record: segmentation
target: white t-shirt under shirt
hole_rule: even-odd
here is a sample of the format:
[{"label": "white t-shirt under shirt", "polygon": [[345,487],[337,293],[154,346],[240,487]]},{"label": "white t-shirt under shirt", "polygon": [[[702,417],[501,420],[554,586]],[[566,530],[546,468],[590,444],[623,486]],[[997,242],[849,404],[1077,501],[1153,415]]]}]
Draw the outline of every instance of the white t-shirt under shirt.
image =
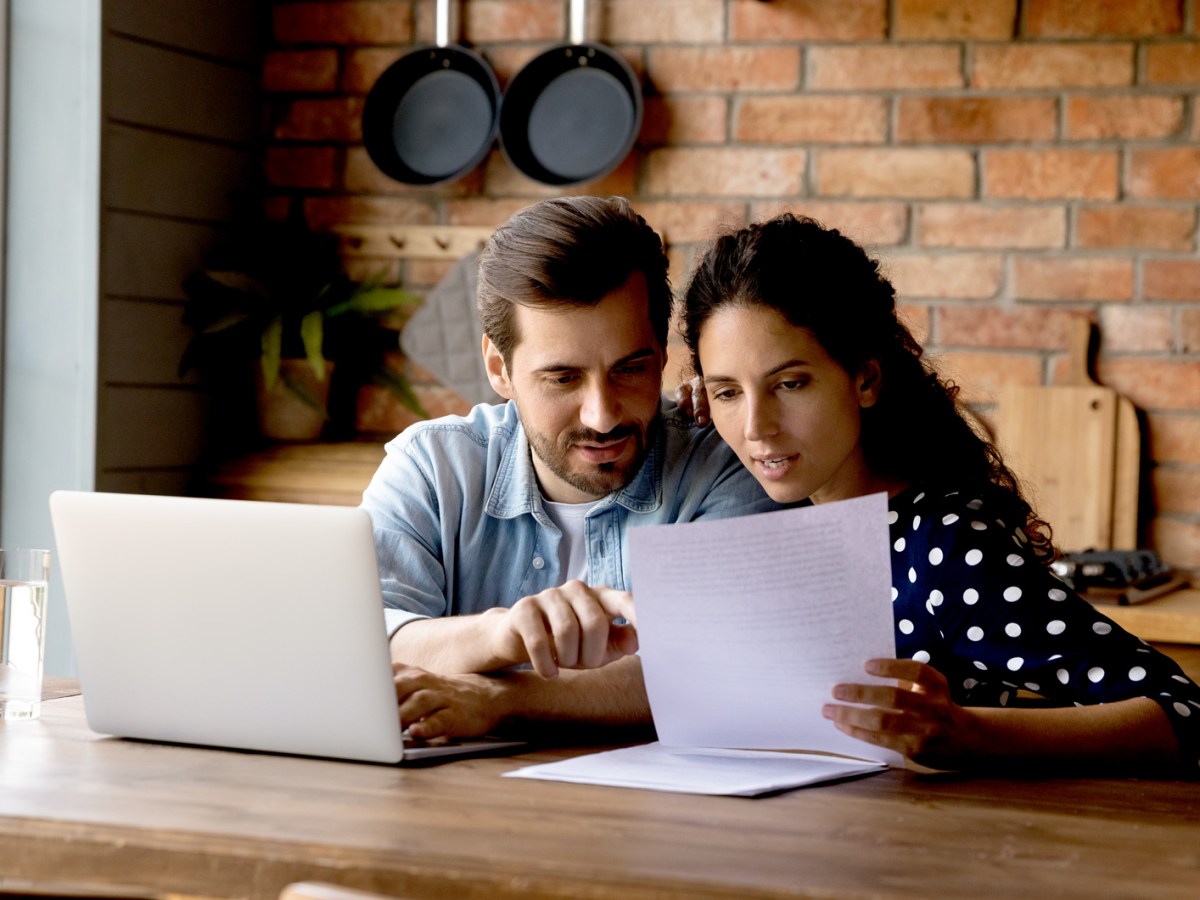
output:
[{"label": "white t-shirt under shirt", "polygon": [[562,583],[576,578],[588,584],[587,557],[585,539],[585,519],[597,501],[577,504],[554,502],[542,500],[546,513],[562,533],[562,539],[559,546],[560,570],[563,574]]}]

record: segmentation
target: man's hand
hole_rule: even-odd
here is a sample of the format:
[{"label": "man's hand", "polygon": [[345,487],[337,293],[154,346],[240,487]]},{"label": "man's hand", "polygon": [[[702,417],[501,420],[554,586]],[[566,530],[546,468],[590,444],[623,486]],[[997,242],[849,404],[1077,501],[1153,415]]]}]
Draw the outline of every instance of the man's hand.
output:
[{"label": "man's hand", "polygon": [[[490,644],[494,657],[507,665],[529,662],[543,678],[556,678],[560,669],[597,668],[638,651],[632,594],[604,587],[591,588],[579,580],[573,581],[521,599],[509,609],[497,608],[482,614],[491,629]],[[615,624],[617,618],[624,618],[628,623]]]},{"label": "man's hand", "polygon": [[437,675],[415,667],[394,663],[393,670],[401,722],[413,737],[423,740],[445,737],[475,737],[491,733],[507,714],[503,701],[504,692],[497,682],[485,675],[467,675],[449,676]]},{"label": "man's hand", "polygon": [[690,417],[693,423],[698,426],[705,426],[709,420],[709,405],[706,391],[702,381],[698,375],[683,382],[676,388],[674,398],[679,411],[686,416]]}]

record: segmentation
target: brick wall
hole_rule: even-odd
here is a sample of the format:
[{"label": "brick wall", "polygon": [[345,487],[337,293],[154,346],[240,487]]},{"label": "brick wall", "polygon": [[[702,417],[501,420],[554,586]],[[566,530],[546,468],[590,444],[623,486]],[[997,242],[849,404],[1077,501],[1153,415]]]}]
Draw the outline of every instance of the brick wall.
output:
[{"label": "brick wall", "polygon": [[[588,34],[617,48],[644,77],[647,115],[636,150],[613,174],[572,191],[626,194],[669,241],[675,282],[682,285],[694,250],[720,225],[738,224],[788,208],[814,215],[864,241],[886,260],[910,320],[944,367],[985,411],[991,389],[1002,382],[1050,383],[1064,350],[1069,318],[1086,315],[1101,327],[1099,379],[1130,397],[1144,413],[1150,454],[1144,541],[1177,565],[1200,571],[1200,265],[1195,234],[1200,187],[1200,10],[1189,0],[592,0]],[[477,170],[453,185],[408,189],[378,174],[361,146],[360,114],[366,92],[389,63],[433,35],[434,0],[275,0],[274,43],[263,65],[270,133],[264,160],[274,205],[302,197],[313,223],[494,225],[525,204],[557,192],[524,178],[496,150]],[[503,84],[531,57],[566,38],[567,0],[465,0],[460,36],[489,59]],[[414,288],[435,283],[445,266],[413,262],[400,275]]]}]

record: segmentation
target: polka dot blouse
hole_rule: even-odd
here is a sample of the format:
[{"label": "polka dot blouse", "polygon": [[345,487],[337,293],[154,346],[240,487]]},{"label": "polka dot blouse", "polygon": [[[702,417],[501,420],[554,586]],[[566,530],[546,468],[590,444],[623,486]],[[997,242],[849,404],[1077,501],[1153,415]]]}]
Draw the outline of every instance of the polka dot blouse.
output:
[{"label": "polka dot blouse", "polygon": [[947,678],[956,703],[972,706],[1006,706],[1019,690],[1031,691],[1059,705],[1086,705],[1138,697],[1152,698],[1165,710],[1186,757],[1200,764],[1200,688],[1185,676],[1176,663],[1117,626],[1055,577],[1032,553],[1021,519],[1008,494],[992,487],[971,494],[912,488],[888,502],[897,656],[929,663]]}]

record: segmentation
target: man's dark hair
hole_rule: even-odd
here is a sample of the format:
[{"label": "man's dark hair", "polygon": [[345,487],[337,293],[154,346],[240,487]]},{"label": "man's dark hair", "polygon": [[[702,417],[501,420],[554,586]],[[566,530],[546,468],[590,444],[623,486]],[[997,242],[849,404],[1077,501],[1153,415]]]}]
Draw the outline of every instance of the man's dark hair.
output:
[{"label": "man's dark hair", "polygon": [[513,312],[514,303],[530,307],[556,305],[593,306],[639,271],[646,280],[652,326],[662,349],[666,347],[672,297],[667,271],[668,263],[660,237],[624,198],[578,196],[547,199],[517,212],[494,232],[479,259],[478,308],[483,330],[508,366],[520,337]]}]

